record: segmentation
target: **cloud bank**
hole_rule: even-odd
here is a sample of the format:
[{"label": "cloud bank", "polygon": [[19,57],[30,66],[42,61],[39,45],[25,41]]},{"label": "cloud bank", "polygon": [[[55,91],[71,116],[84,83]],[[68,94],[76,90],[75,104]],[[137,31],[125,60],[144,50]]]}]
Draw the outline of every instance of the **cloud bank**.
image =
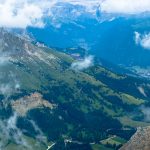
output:
[{"label": "cloud bank", "polygon": [[25,28],[29,26],[38,27],[44,27],[45,23],[44,22],[44,18],[55,18],[57,21],[57,17],[60,16],[67,18],[70,14],[73,16],[68,18],[75,18],[86,13],[90,13],[91,15],[95,15],[98,10],[101,14],[105,13],[114,14],[139,14],[145,12],[150,12],[150,4],[149,0],[96,0],[45,0],[19,0],[21,1],[15,0],[0,0],[0,26],[2,27],[15,28]]},{"label": "cloud bank", "polygon": [[71,67],[72,69],[77,71],[81,71],[88,68],[93,65],[94,61],[94,57],[93,56],[89,56],[87,57],[86,57],[82,60],[72,63]]},{"label": "cloud bank", "polygon": [[99,7],[101,10],[101,12],[111,13],[115,13],[132,14],[142,13],[145,12],[150,11],[150,1],[148,0],[117,0],[67,0],[65,1],[61,0],[58,2],[66,2],[75,5],[80,5],[85,7],[87,11],[94,12],[95,10],[93,9],[97,9]]},{"label": "cloud bank", "polygon": [[150,1],[148,0],[105,0],[101,3],[101,7],[102,11],[109,13],[115,13],[130,14],[137,14],[150,11]]},{"label": "cloud bank", "polygon": [[47,10],[48,3],[49,2],[44,0],[39,2],[40,1],[34,0],[35,1],[29,0],[19,0],[21,1],[15,0],[0,0],[0,26],[4,27],[13,28],[26,28],[27,26],[42,27],[44,26],[43,22],[43,18]]},{"label": "cloud bank", "polygon": [[137,32],[135,32],[135,42],[138,46],[139,45],[145,49],[150,50],[150,33],[146,34],[141,34]]}]

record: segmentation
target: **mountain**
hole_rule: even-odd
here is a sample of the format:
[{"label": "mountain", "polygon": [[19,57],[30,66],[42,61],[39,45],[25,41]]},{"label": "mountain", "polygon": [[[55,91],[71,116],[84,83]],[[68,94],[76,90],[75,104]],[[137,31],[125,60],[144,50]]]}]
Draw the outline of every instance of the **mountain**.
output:
[{"label": "mountain", "polygon": [[144,115],[141,110],[141,105],[149,104],[150,89],[148,80],[124,75],[117,74],[97,64],[81,71],[74,69],[70,66],[75,62],[81,61],[55,49],[49,48],[40,43],[29,40],[21,36],[13,34],[1,29],[0,32],[0,97],[0,139],[5,139],[0,141],[1,149],[7,150],[18,149],[38,149],[43,150],[50,146],[51,149],[61,150],[62,149],[78,149],[94,150],[104,148],[113,149],[121,147],[133,134],[138,126],[145,126],[150,125],[144,119]]},{"label": "mountain", "polygon": [[[121,65],[128,68],[129,70],[131,69],[136,72],[133,67],[138,66],[145,69],[150,66],[149,60],[150,52],[147,48],[142,46],[140,42],[136,44],[136,37],[135,33],[139,33],[142,38],[141,39],[148,36],[150,31],[149,28],[150,23],[149,21],[149,17],[145,15],[136,16],[132,17],[124,16],[126,17],[119,17],[117,16],[109,19],[103,20],[103,15],[98,19],[95,17],[85,16],[81,16],[77,18],[72,17],[72,19],[66,18],[64,22],[60,22],[58,17],[58,24],[61,26],[54,25],[50,22],[47,23],[45,28],[41,29],[34,28],[30,27],[27,30],[33,37],[39,41],[43,42],[47,45],[53,47],[65,48],[72,47],[81,47],[88,50],[89,53],[105,60],[116,65]],[[137,73],[141,74],[139,68]],[[74,8],[70,8],[71,11]],[[147,74],[148,77],[149,70]]]}]

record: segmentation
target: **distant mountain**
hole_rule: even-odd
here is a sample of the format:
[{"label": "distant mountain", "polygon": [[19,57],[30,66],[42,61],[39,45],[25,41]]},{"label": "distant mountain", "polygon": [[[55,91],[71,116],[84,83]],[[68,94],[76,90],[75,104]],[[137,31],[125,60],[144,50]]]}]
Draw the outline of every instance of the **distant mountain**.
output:
[{"label": "distant mountain", "polygon": [[[149,98],[150,94],[149,89],[149,81],[124,75],[125,76],[117,74],[97,64],[82,71],[72,70],[71,65],[73,62],[78,61],[69,55],[47,47],[40,43],[36,43],[20,36],[8,32],[1,29],[0,32],[0,95],[1,102],[0,107],[0,130],[2,134],[0,137],[5,137],[5,142],[2,143],[1,149],[20,149],[20,147],[26,149],[45,149],[48,145],[57,150],[64,149],[90,149],[95,150],[99,147],[110,147],[114,149],[119,147],[130,138],[135,131],[137,126],[145,126],[150,124],[143,121],[144,117],[139,106],[149,103]],[[108,142],[110,139],[114,141],[115,145]],[[118,138],[122,141],[117,142]]]},{"label": "distant mountain", "polygon": [[126,67],[138,66],[142,67],[146,67],[150,65],[149,60],[150,55],[150,51],[144,48],[140,45],[137,45],[135,41],[135,32],[138,32],[143,35],[150,32],[149,28],[150,24],[149,19],[146,15],[130,17],[126,16],[127,17],[112,17],[110,16],[105,20],[102,19],[105,17],[100,15],[98,20],[96,17],[86,16],[81,16],[75,19],[74,20],[74,16],[68,23],[66,16],[66,20],[58,23],[61,26],[53,25],[52,22],[48,22],[45,28],[43,29],[32,28],[28,28],[28,32],[32,34],[37,40],[43,42],[49,46],[54,47],[66,48],[71,47],[77,47],[79,46],[88,50],[90,54],[92,54],[105,60],[117,65],[122,65]]}]

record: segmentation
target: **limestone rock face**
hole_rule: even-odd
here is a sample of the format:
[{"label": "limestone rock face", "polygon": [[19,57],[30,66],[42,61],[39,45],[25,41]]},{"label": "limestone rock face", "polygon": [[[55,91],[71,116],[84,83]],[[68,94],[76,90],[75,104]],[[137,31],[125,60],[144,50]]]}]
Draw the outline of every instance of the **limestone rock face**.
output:
[{"label": "limestone rock face", "polygon": [[150,150],[150,127],[146,127],[144,128],[138,128],[137,131],[132,137],[128,143],[123,146],[120,150]]},{"label": "limestone rock face", "polygon": [[38,108],[47,108],[52,109],[56,107],[56,105],[52,104],[49,102],[43,99],[41,94],[37,93],[34,93],[29,96],[26,96],[15,101],[12,101],[11,104],[13,109],[21,116],[25,116],[27,112],[33,109]]}]

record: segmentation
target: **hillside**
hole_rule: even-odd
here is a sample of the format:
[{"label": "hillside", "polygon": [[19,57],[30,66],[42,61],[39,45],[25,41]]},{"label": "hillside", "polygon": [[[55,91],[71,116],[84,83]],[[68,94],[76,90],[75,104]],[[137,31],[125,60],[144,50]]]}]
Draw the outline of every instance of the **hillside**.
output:
[{"label": "hillside", "polygon": [[[20,149],[20,145],[25,149],[35,149],[34,146],[37,146],[37,141],[40,150],[43,145],[45,150],[48,145],[52,145],[52,149],[60,150],[63,149],[87,149],[97,150],[97,147],[103,147],[118,148],[128,140],[135,131],[135,127],[149,125],[143,121],[143,115],[139,108],[143,104],[148,103],[150,94],[149,89],[149,81],[144,80],[132,77],[119,75],[108,70],[101,66],[96,65],[83,71],[76,71],[71,68],[71,64],[76,61],[73,57],[42,45],[10,33],[1,29],[0,32],[0,87],[0,97],[1,101],[0,112],[0,129],[3,133],[0,137],[4,135],[5,142],[0,143],[2,149],[10,149],[11,145],[13,145],[15,149]],[[119,138],[119,142],[109,143],[109,139],[117,142]],[[26,146],[30,144],[30,148]]]}]

